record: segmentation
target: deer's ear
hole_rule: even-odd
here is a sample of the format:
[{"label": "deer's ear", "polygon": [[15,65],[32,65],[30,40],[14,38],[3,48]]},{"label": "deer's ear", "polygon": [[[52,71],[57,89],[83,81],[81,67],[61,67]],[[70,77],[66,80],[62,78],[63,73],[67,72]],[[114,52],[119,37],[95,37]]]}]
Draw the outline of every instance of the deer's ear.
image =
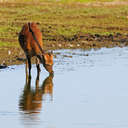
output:
[{"label": "deer's ear", "polygon": [[43,55],[45,61],[49,60],[48,59],[48,55],[46,54]]},{"label": "deer's ear", "polygon": [[53,53],[49,53],[49,58],[52,62],[53,60]]},{"label": "deer's ear", "polygon": [[49,56],[53,56],[53,51],[51,51],[49,52],[48,53]]},{"label": "deer's ear", "polygon": [[53,51],[49,52],[52,54],[53,54]]}]

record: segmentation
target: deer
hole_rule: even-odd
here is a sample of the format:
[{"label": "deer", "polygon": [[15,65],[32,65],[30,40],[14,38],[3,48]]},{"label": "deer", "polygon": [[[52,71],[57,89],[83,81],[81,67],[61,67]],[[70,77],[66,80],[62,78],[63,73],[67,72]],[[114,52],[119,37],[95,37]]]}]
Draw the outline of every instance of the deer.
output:
[{"label": "deer", "polygon": [[51,52],[47,52],[43,50],[43,49],[42,32],[40,30],[37,24],[33,22],[29,22],[25,24],[24,24],[20,32],[19,33],[19,38],[18,36],[19,43],[24,52],[26,56],[26,73],[28,68],[29,70],[29,77],[31,77],[31,58],[34,56],[36,56],[36,62],[37,72],[40,72],[41,71],[40,67],[40,63],[42,63],[44,67],[49,73],[49,74],[53,74],[53,53]]}]

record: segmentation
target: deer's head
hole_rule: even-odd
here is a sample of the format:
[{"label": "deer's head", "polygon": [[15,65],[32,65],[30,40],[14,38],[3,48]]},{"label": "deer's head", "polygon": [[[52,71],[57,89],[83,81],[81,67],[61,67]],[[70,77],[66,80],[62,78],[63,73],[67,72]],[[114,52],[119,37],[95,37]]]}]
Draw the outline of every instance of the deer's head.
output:
[{"label": "deer's head", "polygon": [[47,53],[45,53],[42,55],[43,61],[43,65],[47,71],[51,74],[53,74],[53,53],[51,52]]}]

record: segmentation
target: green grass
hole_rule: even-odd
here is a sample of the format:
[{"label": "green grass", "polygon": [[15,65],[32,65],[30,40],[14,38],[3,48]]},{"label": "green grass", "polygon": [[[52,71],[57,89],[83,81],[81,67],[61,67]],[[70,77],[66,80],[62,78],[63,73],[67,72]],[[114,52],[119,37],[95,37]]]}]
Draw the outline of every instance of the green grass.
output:
[{"label": "green grass", "polygon": [[112,2],[114,0],[61,0],[61,2],[67,2],[65,3],[69,2],[67,3],[76,2],[89,3],[90,2]]},{"label": "green grass", "polygon": [[[21,29],[22,25],[28,22],[32,21],[40,23],[40,28],[43,34],[43,37],[44,41],[62,37],[70,38],[80,33],[86,34],[89,33],[93,34],[97,33],[99,34],[103,34],[118,33],[116,32],[123,33],[121,34],[127,33],[128,27],[128,7],[124,5],[106,6],[93,6],[84,4],[83,2],[96,2],[96,1],[100,2],[107,1],[109,0],[67,0],[57,1],[53,0],[54,2],[51,0],[46,1],[42,0],[25,0],[21,1],[17,0],[14,2],[12,4],[10,0],[9,3],[0,3],[0,17],[1,15],[0,21],[0,46],[13,46],[18,42],[17,40],[18,34]],[[2,39],[6,40],[7,45],[1,43],[4,40]],[[82,2],[83,3],[76,3],[78,2]]]},{"label": "green grass", "polygon": [[84,3],[91,2],[110,2],[115,0],[21,0],[23,1],[17,0],[8,0],[8,2],[23,2],[21,3],[28,2],[67,2],[65,3],[69,2],[67,3],[72,2],[86,2]]},{"label": "green grass", "polygon": [[7,42],[3,41],[0,41],[0,47],[18,47],[18,45],[14,43]]}]

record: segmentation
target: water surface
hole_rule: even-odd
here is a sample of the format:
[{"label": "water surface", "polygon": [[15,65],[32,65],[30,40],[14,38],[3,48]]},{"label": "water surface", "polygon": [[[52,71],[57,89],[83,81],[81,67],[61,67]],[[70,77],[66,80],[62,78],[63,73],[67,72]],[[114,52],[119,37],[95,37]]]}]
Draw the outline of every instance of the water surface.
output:
[{"label": "water surface", "polygon": [[31,81],[26,82],[25,65],[11,66],[5,70],[0,70],[0,80],[1,84],[0,97],[0,126],[4,128],[12,127],[21,128],[43,128],[41,127],[48,128],[101,128],[128,128],[128,62],[128,47],[124,48],[115,48],[109,49],[103,48],[99,50],[94,50],[86,51],[78,49],[79,50],[58,50],[53,52],[57,55],[54,59],[54,77],[48,75],[48,74],[41,65],[41,72],[38,81],[37,73],[35,64],[32,67],[32,77]]}]

